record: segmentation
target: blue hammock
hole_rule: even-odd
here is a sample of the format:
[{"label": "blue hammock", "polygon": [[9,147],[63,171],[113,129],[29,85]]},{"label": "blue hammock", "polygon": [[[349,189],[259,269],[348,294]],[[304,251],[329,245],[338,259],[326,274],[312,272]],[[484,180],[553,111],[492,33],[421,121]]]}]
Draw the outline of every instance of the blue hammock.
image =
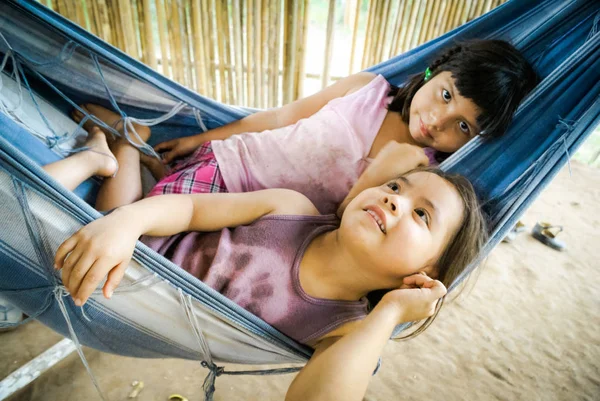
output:
[{"label": "blue hammock", "polygon": [[[75,306],[51,266],[57,246],[78,228],[101,216],[86,201],[93,201],[99,182],[91,178],[73,193],[64,189],[39,167],[65,156],[81,130],[67,116],[74,106],[86,102],[97,103],[120,111],[124,117],[134,116],[153,127],[152,144],[214,128],[248,115],[252,110],[217,103],[174,83],[32,0],[9,0],[0,3],[0,71],[2,103],[0,118],[0,218],[4,229],[0,234],[0,293],[29,315],[76,342],[106,352],[139,357],[171,357],[200,360],[211,371],[204,385],[210,394],[216,375],[223,373],[216,362],[256,364],[277,363],[304,363],[313,350],[293,341],[139,242],[126,276],[111,301],[106,301],[98,291],[83,308]],[[457,40],[471,38],[498,38],[511,41],[533,64],[544,80],[521,106],[507,134],[499,139],[485,141],[477,137],[442,164],[442,168],[465,175],[475,184],[492,219],[492,236],[485,251],[487,255],[600,121],[600,2],[584,0],[512,0],[487,14],[413,50],[369,69],[386,77],[392,84],[401,85],[408,74],[422,71],[440,49]],[[151,154],[151,147],[140,149]]]}]

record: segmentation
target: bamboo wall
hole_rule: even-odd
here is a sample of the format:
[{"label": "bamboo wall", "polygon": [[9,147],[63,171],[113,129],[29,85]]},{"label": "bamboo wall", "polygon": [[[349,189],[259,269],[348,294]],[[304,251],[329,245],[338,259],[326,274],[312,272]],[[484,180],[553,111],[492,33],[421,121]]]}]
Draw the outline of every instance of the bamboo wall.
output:
[{"label": "bamboo wall", "polygon": [[340,29],[339,19],[343,20],[344,27],[351,32],[349,59],[345,63],[347,69],[343,75],[358,71],[403,52],[440,35],[492,9],[507,0],[345,0],[329,1],[327,10],[324,59],[320,74],[306,74],[306,63],[311,63],[313,57],[305,52],[309,28],[311,0],[38,0],[42,3],[161,73],[204,95],[225,103],[263,108],[279,106],[303,96],[304,81],[307,76],[319,79],[323,88],[342,76],[332,76],[332,56],[336,31]]}]

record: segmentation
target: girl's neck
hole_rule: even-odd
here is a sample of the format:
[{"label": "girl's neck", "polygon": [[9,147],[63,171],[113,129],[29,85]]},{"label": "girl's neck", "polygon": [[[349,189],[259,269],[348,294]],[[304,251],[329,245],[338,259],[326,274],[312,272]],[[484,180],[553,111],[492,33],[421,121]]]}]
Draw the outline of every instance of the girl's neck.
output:
[{"label": "girl's neck", "polygon": [[310,297],[327,299],[355,301],[361,298],[371,291],[382,287],[376,284],[378,280],[367,273],[366,269],[362,266],[347,252],[339,241],[337,229],[315,237],[308,246],[299,264],[299,278],[301,287]]},{"label": "girl's neck", "polygon": [[388,110],[386,115],[373,143],[368,156],[370,158],[374,158],[383,146],[384,146],[391,140],[401,143],[405,143],[420,146],[412,137],[410,134],[409,127],[402,119],[401,114],[397,112]]}]

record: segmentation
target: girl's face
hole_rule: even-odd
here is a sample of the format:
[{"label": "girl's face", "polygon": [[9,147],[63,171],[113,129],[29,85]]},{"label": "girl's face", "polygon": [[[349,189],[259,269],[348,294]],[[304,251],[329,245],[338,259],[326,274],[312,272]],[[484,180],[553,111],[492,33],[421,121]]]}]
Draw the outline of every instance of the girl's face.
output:
[{"label": "girl's face", "polygon": [[460,95],[455,85],[451,72],[443,71],[432,78],[418,90],[414,96],[410,106],[409,129],[412,138],[422,146],[431,147],[439,151],[451,153],[457,150],[465,144],[481,130],[476,124],[476,120],[480,113],[473,101]]},{"label": "girl's face", "polygon": [[419,272],[425,272],[431,277],[437,277],[435,266],[448,243],[460,226],[464,209],[462,199],[452,184],[435,174],[428,172],[415,172],[397,179],[379,187],[367,189],[355,197],[344,212],[339,232],[340,238],[347,246],[354,259],[386,283],[400,285],[402,278]]}]

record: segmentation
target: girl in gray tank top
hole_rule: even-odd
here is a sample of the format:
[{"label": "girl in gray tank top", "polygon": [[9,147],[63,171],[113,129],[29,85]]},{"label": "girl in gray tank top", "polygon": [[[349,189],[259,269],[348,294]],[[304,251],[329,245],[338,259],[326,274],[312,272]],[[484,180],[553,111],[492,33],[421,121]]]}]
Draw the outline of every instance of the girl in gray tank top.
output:
[{"label": "girl in gray tank top", "polygon": [[[213,287],[285,333],[314,347],[315,353],[291,385],[286,400],[323,399],[361,400],[382,349],[397,324],[427,319],[417,332],[427,327],[441,306],[446,290],[476,256],[485,239],[485,227],[472,186],[466,179],[430,169],[419,169],[408,173],[381,186],[363,190],[349,203],[340,222],[334,215],[322,216],[305,196],[291,190],[271,189],[247,193],[179,194],[152,197],[116,208],[113,212],[85,226],[62,244],[56,252],[55,267],[62,270],[62,279],[77,305],[83,305],[105,276],[104,295],[110,298],[132,256],[138,238]],[[46,171],[70,189],[105,166],[107,157],[100,153],[88,154],[86,159],[80,153],[45,167]]]}]

